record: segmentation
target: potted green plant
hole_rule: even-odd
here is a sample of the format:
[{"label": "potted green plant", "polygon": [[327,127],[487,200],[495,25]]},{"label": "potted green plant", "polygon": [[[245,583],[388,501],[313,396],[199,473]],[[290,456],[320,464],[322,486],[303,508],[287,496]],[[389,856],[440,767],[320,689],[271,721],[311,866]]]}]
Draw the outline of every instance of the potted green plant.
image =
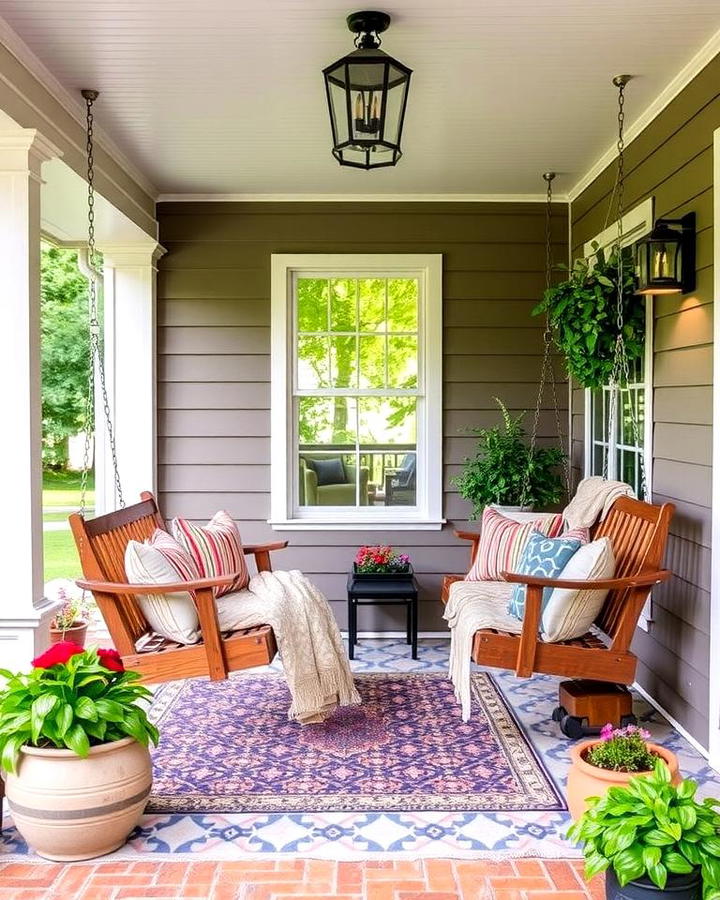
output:
[{"label": "potted green plant", "polygon": [[610,788],[627,784],[631,778],[639,774],[649,775],[654,769],[656,761],[662,760],[670,772],[672,783],[678,783],[680,779],[678,760],[673,752],[650,741],[651,734],[646,730],[633,725],[617,729],[609,722],[601,731],[599,739],[585,741],[574,745],[570,748],[571,766],[568,774],[567,793],[568,806],[574,820],[578,820],[588,807],[586,798],[593,796],[603,796]]},{"label": "potted green plant", "polygon": [[[598,388],[610,382],[618,330],[617,325],[618,268],[617,247],[612,247],[609,256],[593,242],[594,256],[589,259],[578,258],[570,271],[566,265],[557,267],[570,272],[568,279],[549,288],[540,304],[533,309],[533,315],[548,313],[556,345],[565,356],[569,375],[582,386],[588,388]],[[622,281],[623,333],[625,354],[630,364],[643,356],[645,333],[645,305],[635,293],[636,278],[631,248],[624,248]]]},{"label": "potted green plant", "polygon": [[502,424],[488,428],[475,428],[470,431],[478,437],[476,456],[464,459],[462,473],[452,479],[462,498],[472,503],[471,519],[479,519],[485,506],[491,505],[508,510],[543,508],[557,504],[563,496],[563,485],[558,469],[565,456],[559,448],[529,448],[522,423],[525,412],[513,417],[501,400],[495,398],[502,414]]},{"label": "potted green plant", "polygon": [[6,796],[18,831],[40,856],[61,861],[85,859],[111,852],[124,843],[142,815],[152,782],[152,769],[148,745],[158,741],[158,732],[139,703],[151,696],[150,691],[138,683],[140,675],[125,669],[118,653],[113,649],[85,650],[74,642],[58,642],[33,661],[32,672],[16,674],[0,669],[6,684],[0,692],[0,758],[6,784]]},{"label": "potted green plant", "polygon": [[84,648],[90,619],[90,607],[83,595],[72,597],[61,587],[58,592],[58,597],[64,603],[51,619],[49,628],[50,642],[52,644],[65,640],[72,641]]},{"label": "potted green plant", "polygon": [[606,897],[610,900],[651,900],[666,895],[678,900],[720,900],[720,816],[715,809],[720,800],[706,799],[701,802],[695,799],[697,784],[688,778],[672,785],[669,768],[658,759],[651,775],[633,777],[626,785],[611,788],[603,798],[590,798],[590,807],[570,829],[568,835],[572,840],[583,844],[587,880],[606,870]]}]

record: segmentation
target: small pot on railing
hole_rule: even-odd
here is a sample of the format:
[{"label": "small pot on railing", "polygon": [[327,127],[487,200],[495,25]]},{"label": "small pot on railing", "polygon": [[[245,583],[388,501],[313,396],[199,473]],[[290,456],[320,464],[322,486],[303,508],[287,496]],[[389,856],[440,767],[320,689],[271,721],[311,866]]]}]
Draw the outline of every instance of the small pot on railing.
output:
[{"label": "small pot on railing", "polygon": [[49,640],[51,645],[63,641],[71,641],[82,647],[85,646],[89,622],[85,620],[77,620],[70,625],[64,628],[50,627],[49,632]]}]

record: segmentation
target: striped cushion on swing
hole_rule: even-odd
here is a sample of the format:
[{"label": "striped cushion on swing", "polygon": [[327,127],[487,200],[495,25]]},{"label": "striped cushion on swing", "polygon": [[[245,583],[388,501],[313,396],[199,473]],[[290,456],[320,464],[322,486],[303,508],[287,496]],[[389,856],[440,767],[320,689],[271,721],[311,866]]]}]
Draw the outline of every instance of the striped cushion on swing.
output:
[{"label": "striped cushion on swing", "polygon": [[465,578],[468,581],[500,581],[502,571],[515,571],[521,556],[533,531],[552,537],[558,536],[562,528],[562,514],[539,514],[535,516],[523,514],[523,522],[507,517],[492,507],[486,507],[483,513],[481,525],[481,536],[477,554],[472,566]]},{"label": "striped cushion on swing", "polygon": [[203,577],[208,578],[238,573],[238,577],[229,586],[214,589],[215,598],[246,588],[250,580],[239,531],[234,521],[227,511],[218,511],[206,526],[197,526],[181,518],[174,519],[171,524],[173,536],[195,561]]}]

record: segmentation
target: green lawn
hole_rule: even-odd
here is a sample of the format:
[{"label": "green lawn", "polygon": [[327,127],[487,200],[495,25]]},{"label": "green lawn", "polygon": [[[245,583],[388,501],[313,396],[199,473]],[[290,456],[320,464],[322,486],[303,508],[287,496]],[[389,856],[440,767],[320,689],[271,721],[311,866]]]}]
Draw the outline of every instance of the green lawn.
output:
[{"label": "green lawn", "polygon": [[[81,474],[76,472],[63,472],[45,471],[43,475],[43,504],[45,508],[56,506],[73,507],[80,507],[80,492]],[[86,502],[89,507],[94,506],[94,477],[91,472],[88,478],[88,488]]]},{"label": "green lawn", "polygon": [[44,582],[57,578],[74,578],[80,576],[81,571],[76,549],[72,535],[68,529],[63,531],[46,531],[43,536],[44,556]]},{"label": "green lawn", "polygon": [[[74,578],[81,574],[77,553],[72,535],[68,529],[59,531],[45,531],[43,536],[44,550],[44,578],[46,582],[56,578]],[[69,507],[75,509],[80,507],[80,473],[72,472],[47,472],[43,472],[43,506],[46,510],[55,507]],[[43,522],[58,522],[67,521],[68,512],[44,512]],[[94,505],[94,480],[92,472],[88,479],[88,487],[86,503],[91,509]]]}]

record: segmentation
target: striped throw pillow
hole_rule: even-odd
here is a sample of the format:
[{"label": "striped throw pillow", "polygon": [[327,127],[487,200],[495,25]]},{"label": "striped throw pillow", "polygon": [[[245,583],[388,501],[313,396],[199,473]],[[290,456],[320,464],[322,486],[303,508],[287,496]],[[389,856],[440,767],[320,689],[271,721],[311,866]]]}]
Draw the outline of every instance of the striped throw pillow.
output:
[{"label": "striped throw pillow", "polygon": [[174,519],[171,524],[172,532],[175,538],[193,559],[199,568],[202,577],[208,578],[238,573],[238,577],[227,587],[214,589],[215,598],[246,588],[249,582],[249,574],[238,529],[232,517],[225,511],[218,511],[206,526],[197,526],[181,518]]},{"label": "striped throw pillow", "polygon": [[541,515],[521,522],[507,517],[494,508],[486,507],[483,513],[481,525],[481,536],[477,555],[471,568],[464,580],[469,581],[500,581],[502,571],[515,571],[532,532],[536,531],[551,537],[557,536],[562,528],[562,514],[551,514]]},{"label": "striped throw pillow", "polygon": [[[131,540],[127,544],[125,554],[125,572],[130,583],[141,584],[164,585],[185,581],[193,581],[200,577],[200,572],[194,561],[170,534],[157,528],[151,538],[142,543]],[[138,595],[137,602],[151,629],[158,634],[182,644],[194,644],[199,638],[199,623],[196,608],[190,593],[185,592]]]}]

